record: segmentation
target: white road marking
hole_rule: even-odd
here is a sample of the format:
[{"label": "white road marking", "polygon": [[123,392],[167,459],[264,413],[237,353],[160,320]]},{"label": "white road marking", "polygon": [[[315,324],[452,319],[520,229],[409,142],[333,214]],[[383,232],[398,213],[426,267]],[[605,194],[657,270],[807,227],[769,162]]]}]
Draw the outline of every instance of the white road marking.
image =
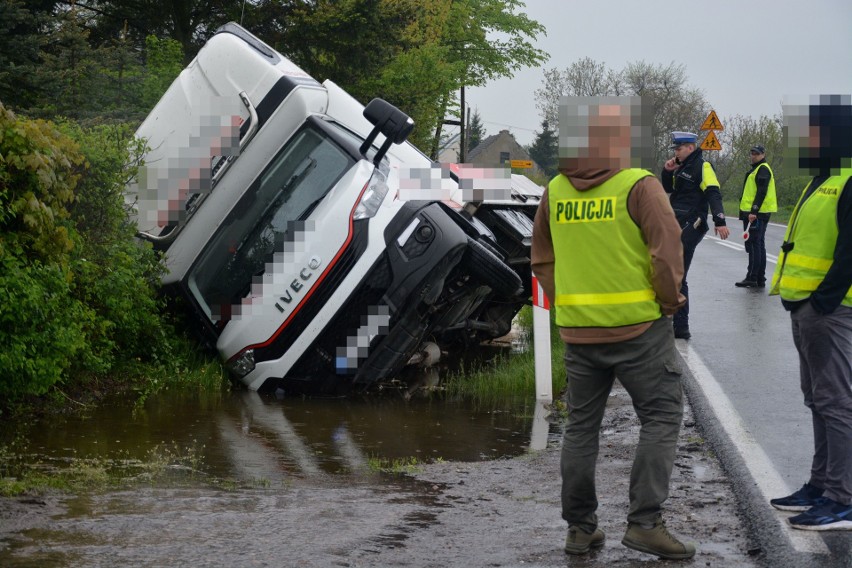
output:
[{"label": "white road marking", "polygon": [[[705,236],[705,238],[714,240],[720,245],[729,248],[740,251],[744,251],[744,245],[727,241],[724,241],[718,237],[714,236]],[[778,257],[767,253],[767,262],[770,262],[776,265]]]},{"label": "white road marking", "polygon": [[720,385],[694,349],[683,341],[677,341],[677,347],[708,401],[717,421],[721,425],[734,446],[741,456],[767,505],[775,515],[776,520],[796,551],[817,554],[830,554],[829,549],[818,534],[792,529],[785,521],[787,516],[771,508],[768,499],[788,495],[791,491],[771,462],[763,449],[751,434]]},{"label": "white road marking", "polygon": [[740,251],[744,251],[744,246],[733,243],[730,243],[726,241],[718,240],[718,244],[725,247]]}]

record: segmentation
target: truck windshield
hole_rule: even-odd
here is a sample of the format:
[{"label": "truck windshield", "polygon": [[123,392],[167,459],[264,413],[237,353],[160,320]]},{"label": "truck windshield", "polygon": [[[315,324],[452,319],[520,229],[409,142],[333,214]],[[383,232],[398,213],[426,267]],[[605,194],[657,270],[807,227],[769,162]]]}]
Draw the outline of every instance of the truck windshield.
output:
[{"label": "truck windshield", "polygon": [[234,309],[250,291],[253,281],[265,272],[274,254],[285,251],[285,243],[298,237],[300,222],[306,218],[317,204],[355,162],[353,158],[330,139],[328,135],[318,129],[307,127],[298,132],[286,145],[246,192],[220,227],[189,274],[188,285],[193,296],[210,319],[222,325],[232,317]]}]

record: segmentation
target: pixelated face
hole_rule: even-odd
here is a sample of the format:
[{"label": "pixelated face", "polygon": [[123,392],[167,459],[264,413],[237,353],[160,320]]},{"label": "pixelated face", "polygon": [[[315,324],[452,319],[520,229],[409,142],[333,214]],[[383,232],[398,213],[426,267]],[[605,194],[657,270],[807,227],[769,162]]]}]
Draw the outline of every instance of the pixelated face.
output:
[{"label": "pixelated face", "polygon": [[610,163],[623,167],[630,167],[630,123],[629,110],[619,105],[606,104],[600,105],[590,117],[589,126],[589,157],[598,160],[603,164]]},{"label": "pixelated face", "polygon": [[809,122],[808,105],[804,104],[786,103],[783,106],[783,129],[787,147],[795,149],[811,146],[815,140]]},{"label": "pixelated face", "polygon": [[765,155],[765,154],[754,151],[750,151],[750,159],[752,164],[758,163],[759,162],[764,159]]},{"label": "pixelated face", "polygon": [[829,172],[835,174],[839,169],[852,167],[852,95],[812,95],[808,97],[786,97],[782,104],[783,112],[783,129],[786,149],[785,155],[793,164],[798,163],[799,169],[810,175]]},{"label": "pixelated face", "polygon": [[605,97],[561,97],[559,109],[559,149],[560,167],[592,167],[617,168],[638,167],[650,164],[653,158],[653,148],[649,118],[651,114],[643,112],[641,97],[627,97],[609,96]]}]

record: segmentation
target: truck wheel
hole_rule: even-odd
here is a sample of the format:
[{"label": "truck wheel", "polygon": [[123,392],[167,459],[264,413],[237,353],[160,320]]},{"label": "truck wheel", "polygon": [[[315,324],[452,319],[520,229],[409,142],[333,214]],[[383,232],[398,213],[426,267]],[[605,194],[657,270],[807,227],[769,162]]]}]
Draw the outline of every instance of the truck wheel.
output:
[{"label": "truck wheel", "polygon": [[461,261],[461,265],[467,268],[472,276],[479,281],[488,286],[498,295],[511,297],[520,294],[523,288],[519,275],[484,246],[474,239],[468,237],[467,248]]}]

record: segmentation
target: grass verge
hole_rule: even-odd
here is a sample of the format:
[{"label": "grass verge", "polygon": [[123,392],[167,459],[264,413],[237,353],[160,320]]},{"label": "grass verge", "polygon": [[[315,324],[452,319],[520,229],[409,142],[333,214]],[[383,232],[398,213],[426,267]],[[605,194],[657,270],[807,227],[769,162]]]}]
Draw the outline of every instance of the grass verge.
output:
[{"label": "grass verge", "polygon": [[[522,343],[526,343],[526,349],[518,353],[510,353],[504,350],[488,360],[478,363],[474,366],[460,369],[448,377],[443,384],[448,397],[469,399],[479,404],[488,405],[521,397],[535,398],[535,363],[532,342],[532,308],[526,305],[516,317],[515,330],[519,335]],[[551,311],[550,332],[552,393],[558,393],[564,385],[565,375],[562,360],[564,348]]]},{"label": "grass verge", "polygon": [[[723,203],[725,214],[729,221],[729,228],[733,230],[739,228],[738,222],[739,212],[739,201],[731,200],[725,200]],[[787,224],[793,211],[794,205],[779,206],[778,211],[771,214],[770,222],[782,224]]]}]

